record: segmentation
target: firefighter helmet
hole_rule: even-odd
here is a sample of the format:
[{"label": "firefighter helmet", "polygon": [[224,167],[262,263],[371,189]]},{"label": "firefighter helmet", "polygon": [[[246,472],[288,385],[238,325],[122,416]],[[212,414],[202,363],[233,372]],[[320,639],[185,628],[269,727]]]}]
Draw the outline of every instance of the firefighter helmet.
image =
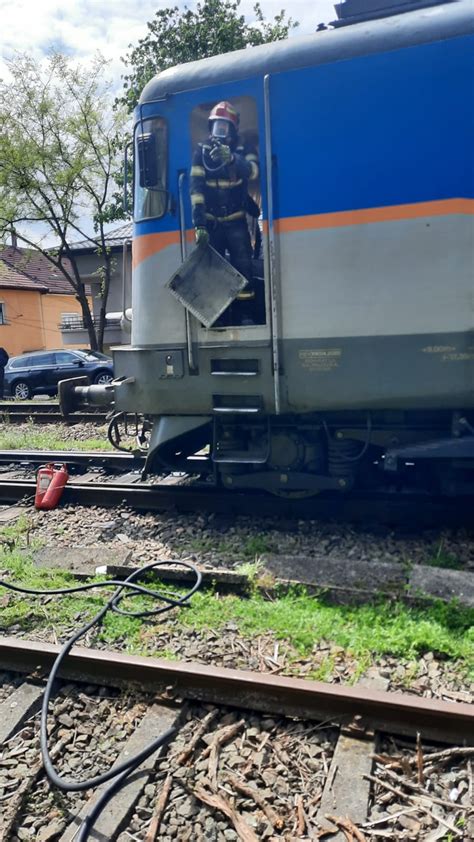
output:
[{"label": "firefighter helmet", "polygon": [[209,128],[212,133],[212,123],[216,120],[221,120],[225,121],[231,125],[237,134],[239,123],[239,115],[236,109],[227,101],[222,101],[214,106],[209,115]]}]

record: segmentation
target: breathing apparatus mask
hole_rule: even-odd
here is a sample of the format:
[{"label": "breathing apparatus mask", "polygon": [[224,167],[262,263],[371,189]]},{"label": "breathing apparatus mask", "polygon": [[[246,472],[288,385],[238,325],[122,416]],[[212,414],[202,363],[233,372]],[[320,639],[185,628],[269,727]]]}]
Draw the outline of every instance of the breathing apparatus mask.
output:
[{"label": "breathing apparatus mask", "polygon": [[228,142],[231,138],[231,128],[230,124],[227,120],[223,119],[215,119],[212,121],[211,136],[212,140],[219,142]]}]

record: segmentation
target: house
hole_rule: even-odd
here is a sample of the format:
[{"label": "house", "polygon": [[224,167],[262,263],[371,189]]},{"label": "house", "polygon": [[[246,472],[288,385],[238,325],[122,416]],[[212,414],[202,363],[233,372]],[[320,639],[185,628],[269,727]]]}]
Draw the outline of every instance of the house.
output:
[{"label": "house", "polygon": [[[113,258],[113,267],[107,303],[107,319],[104,334],[104,351],[109,352],[111,345],[130,344],[130,331],[127,331],[122,319],[123,309],[131,308],[131,274],[132,262],[131,253],[132,223],[126,223],[110,231],[106,236],[107,246]],[[95,323],[98,323],[101,302],[100,289],[101,284],[100,271],[103,264],[102,258],[97,252],[97,246],[91,239],[71,244],[71,249],[74,253],[76,263],[81,279],[91,290],[93,315]],[[82,347],[88,342],[88,335],[81,316],[75,321],[64,322],[61,328],[64,346],[74,345]]]},{"label": "house", "polygon": [[64,347],[60,324],[69,318],[82,318],[80,305],[75,296],[74,290],[59,270],[54,267],[41,253],[30,248],[19,248],[16,241],[13,237],[12,245],[0,247],[0,346],[5,348],[11,357],[28,351],[58,348]]}]

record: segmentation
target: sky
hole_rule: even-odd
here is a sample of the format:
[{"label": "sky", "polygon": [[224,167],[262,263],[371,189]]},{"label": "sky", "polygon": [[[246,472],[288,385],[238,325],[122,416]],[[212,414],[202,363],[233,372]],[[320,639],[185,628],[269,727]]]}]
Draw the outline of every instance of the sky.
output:
[{"label": "sky", "polygon": [[[2,22],[0,38],[0,78],[8,78],[5,62],[16,51],[27,52],[39,59],[53,49],[69,54],[73,58],[86,62],[98,49],[110,62],[110,73],[116,86],[120,86],[120,78],[125,68],[120,58],[127,54],[129,44],[135,45],[147,32],[146,23],[151,20],[158,9],[177,5],[183,9],[185,4],[180,0],[90,0],[19,0],[14,3],[9,0],[0,0],[0,18]],[[284,7],[294,20],[301,22],[295,33],[307,34],[313,32],[320,22],[329,22],[335,18],[333,0],[292,0],[286,3],[282,0],[260,0],[265,18],[271,18]],[[248,22],[252,20],[255,0],[242,0],[241,8]],[[190,8],[195,8],[196,0],[188,0],[186,5]]]},{"label": "sky", "polygon": [[[152,20],[157,10],[173,6],[195,8],[198,0],[128,0],[15,0],[0,0],[0,80],[9,81],[7,61],[17,52],[26,53],[41,61],[53,50],[67,54],[75,61],[86,64],[99,52],[109,61],[108,76],[112,81],[114,91],[119,95],[122,88],[121,78],[127,71],[122,59],[147,33],[147,22]],[[270,20],[284,8],[299,25],[294,34],[311,34],[321,22],[328,23],[336,17],[332,0],[260,0],[265,19]],[[254,19],[253,8],[256,0],[241,0],[241,11],[249,23]],[[34,226],[37,238],[40,230],[44,245],[53,245],[56,239],[40,226]],[[80,222],[82,229],[90,234],[92,225],[86,216]]]}]

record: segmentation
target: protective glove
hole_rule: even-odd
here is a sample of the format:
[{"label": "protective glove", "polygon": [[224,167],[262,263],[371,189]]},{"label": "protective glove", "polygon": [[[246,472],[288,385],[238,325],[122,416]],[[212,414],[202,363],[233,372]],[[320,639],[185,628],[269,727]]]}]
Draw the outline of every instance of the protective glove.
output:
[{"label": "protective glove", "polygon": [[229,147],[225,144],[220,144],[212,148],[210,152],[210,157],[214,163],[219,163],[223,165],[226,165],[231,163],[233,159],[233,155]]},{"label": "protective glove", "polygon": [[195,231],[195,240],[198,247],[204,247],[208,245],[209,241],[209,235],[208,230],[204,227],[198,227]]}]

